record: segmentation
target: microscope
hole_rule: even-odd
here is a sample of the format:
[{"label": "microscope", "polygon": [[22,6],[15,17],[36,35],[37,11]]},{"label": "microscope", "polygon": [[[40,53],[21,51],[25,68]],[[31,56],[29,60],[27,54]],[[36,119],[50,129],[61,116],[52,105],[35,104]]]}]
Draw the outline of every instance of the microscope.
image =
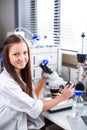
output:
[{"label": "microscope", "polygon": [[[47,82],[49,83],[49,87],[52,99],[53,98],[57,97],[55,96],[60,96],[61,94],[61,92],[64,88],[65,84],[70,84],[70,83],[63,80],[64,79],[60,77],[55,70],[52,70],[48,65],[48,60],[46,59],[44,59],[40,64],[39,66],[41,67],[44,73],[43,73],[46,78],[47,78]],[[67,110],[72,109],[73,100],[71,99],[70,99],[63,101],[63,102],[58,104],[49,110],[47,110],[51,113],[59,111]]]},{"label": "microscope", "polygon": [[61,93],[62,89],[63,89],[65,84],[66,84],[66,81],[62,80],[64,79],[60,77],[56,71],[51,69],[48,65],[49,61],[46,59],[44,59],[40,64],[39,66],[41,67],[44,73],[43,72],[44,77],[48,78],[47,79],[48,84],[49,82],[50,92],[55,94],[52,96],[56,96],[54,95]]}]

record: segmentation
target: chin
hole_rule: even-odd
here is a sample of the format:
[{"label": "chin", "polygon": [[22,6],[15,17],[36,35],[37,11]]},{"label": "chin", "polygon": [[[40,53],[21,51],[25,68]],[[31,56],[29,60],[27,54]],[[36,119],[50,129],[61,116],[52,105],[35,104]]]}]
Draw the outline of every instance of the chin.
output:
[{"label": "chin", "polygon": [[19,69],[24,69],[25,67],[25,65],[21,66],[20,65]]}]

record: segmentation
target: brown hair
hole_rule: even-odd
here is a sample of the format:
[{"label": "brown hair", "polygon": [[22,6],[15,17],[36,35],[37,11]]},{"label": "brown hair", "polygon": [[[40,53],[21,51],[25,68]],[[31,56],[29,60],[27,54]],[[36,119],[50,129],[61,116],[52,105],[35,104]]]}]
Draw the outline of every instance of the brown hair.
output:
[{"label": "brown hair", "polygon": [[[7,71],[18,84],[19,84],[23,91],[25,91],[28,95],[32,96],[32,80],[31,71],[30,56],[30,52],[29,47],[26,41],[22,36],[18,35],[12,35],[8,37],[4,42],[2,54],[2,58],[3,68],[4,66]],[[27,64],[25,68],[21,70],[21,73],[23,81],[26,83],[26,88],[20,78],[18,76],[14,68],[14,66],[10,63],[9,56],[9,50],[11,46],[13,43],[17,43],[17,44],[21,42],[25,42],[27,46],[28,51],[28,55],[29,59]]]}]

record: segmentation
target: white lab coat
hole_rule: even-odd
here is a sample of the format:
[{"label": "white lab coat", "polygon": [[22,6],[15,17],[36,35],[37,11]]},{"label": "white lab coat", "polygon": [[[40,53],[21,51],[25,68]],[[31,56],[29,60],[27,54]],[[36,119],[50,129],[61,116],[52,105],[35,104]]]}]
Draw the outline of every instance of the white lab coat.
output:
[{"label": "white lab coat", "polygon": [[[43,105],[42,101],[38,99],[38,100],[34,97],[33,99],[24,92],[22,90],[16,82],[14,81],[6,70],[4,70],[0,75],[0,130],[22,130],[39,129],[44,126],[44,122],[39,118],[40,113],[41,115]],[[33,94],[33,95],[35,95],[34,91]]]}]

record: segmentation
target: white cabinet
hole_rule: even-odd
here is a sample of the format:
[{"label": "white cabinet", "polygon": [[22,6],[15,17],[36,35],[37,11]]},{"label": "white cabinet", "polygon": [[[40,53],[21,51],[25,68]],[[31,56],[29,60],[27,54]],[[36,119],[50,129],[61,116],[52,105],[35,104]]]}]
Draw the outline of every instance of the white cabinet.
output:
[{"label": "white cabinet", "polygon": [[31,58],[31,62],[32,76],[33,81],[36,82],[41,78],[41,74],[42,70],[39,66],[39,64],[40,64],[42,60],[47,59],[48,59],[49,63],[48,64],[50,68],[53,68],[51,69],[58,71],[56,72],[60,72],[61,64],[61,53],[58,52],[60,52],[60,48],[58,47],[43,47],[41,48],[31,48],[30,50]]}]

